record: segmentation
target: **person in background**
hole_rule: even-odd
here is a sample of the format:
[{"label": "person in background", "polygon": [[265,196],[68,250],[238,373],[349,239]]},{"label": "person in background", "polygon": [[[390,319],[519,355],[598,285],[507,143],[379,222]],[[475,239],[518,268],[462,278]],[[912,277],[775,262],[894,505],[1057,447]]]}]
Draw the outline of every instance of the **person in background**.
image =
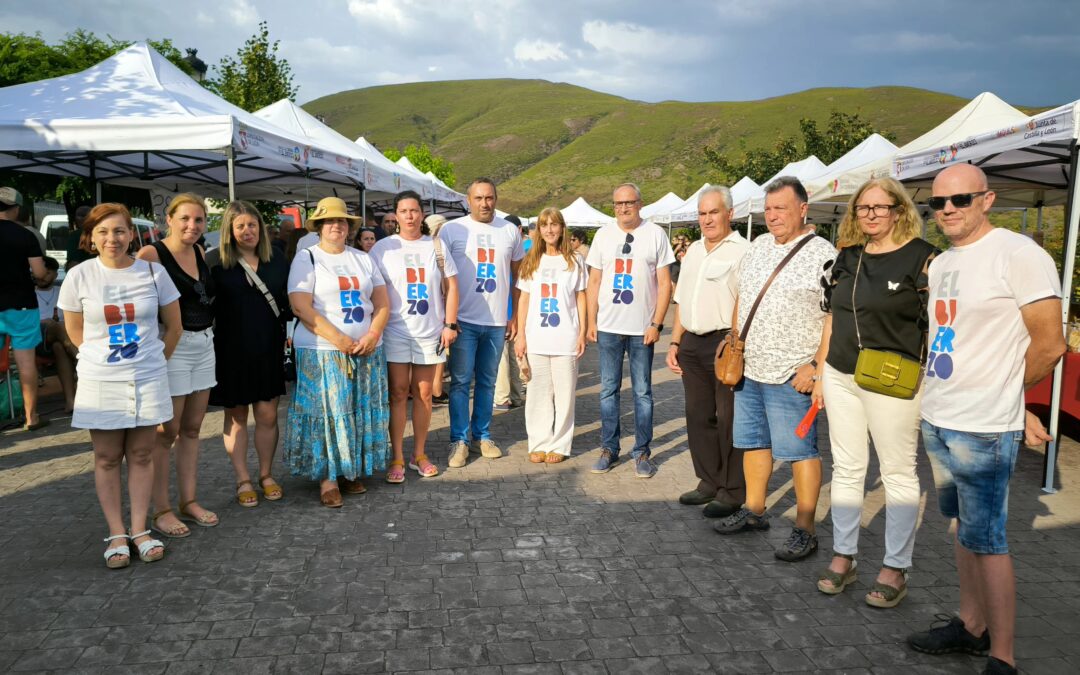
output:
[{"label": "person in background", "polygon": [[[525,388],[522,380],[519,366],[515,355],[514,338],[508,337],[501,356],[496,381],[493,409],[499,411],[506,411],[524,406],[525,401]],[[520,220],[516,215],[508,214],[504,220],[520,227],[522,236],[523,249],[527,254],[533,243],[529,235],[528,228],[521,226]],[[508,321],[513,319],[513,295],[511,295],[508,304]]]},{"label": "person in background", "polygon": [[715,353],[729,332],[737,298],[739,269],[750,243],[730,227],[733,211],[729,188],[709,185],[698,196],[698,221],[703,236],[686,250],[683,283],[676,287],[674,297],[676,303],[672,337],[666,359],[669,369],[681,377],[684,393],[687,438],[694,471],[699,482],[696,488],[682,494],[678,501],[685,505],[704,505],[703,515],[708,518],[727,517],[739,509],[746,497],[741,452],[733,447],[732,430],[734,395],[732,387],[721,382],[715,376]]},{"label": "person in background", "polygon": [[588,256],[590,248],[585,230],[582,228],[573,228],[571,231],[570,243],[574,252],[582,258],[582,260],[586,260]]},{"label": "person in background", "polygon": [[831,565],[818,576],[817,588],[825,594],[838,594],[857,578],[855,563],[869,458],[869,438],[873,440],[885,493],[885,556],[876,581],[864,598],[868,605],[885,608],[896,606],[907,595],[906,572],[911,565],[920,503],[920,488],[916,469],[921,389],[909,400],[860,389],[854,378],[861,348],[889,351],[916,362],[924,362],[927,307],[927,266],[938,250],[919,237],[924,224],[902,184],[889,177],[867,181],[853,193],[839,228],[839,240],[846,243],[827,275],[824,305],[827,309],[819,352],[826,358],[819,360],[812,399],[827,410],[832,454],[831,509],[834,539]]},{"label": "person in background", "polygon": [[359,232],[357,239],[357,244],[356,248],[366,253],[370,253],[372,247],[376,244],[377,240],[375,230],[372,229],[362,228]]},{"label": "person in background", "polygon": [[285,324],[290,315],[287,292],[288,269],[284,253],[271,244],[271,238],[258,210],[249,202],[235,201],[228,205],[222,215],[220,246],[217,250],[220,263],[210,268],[217,294],[214,304],[215,325],[214,340],[217,383],[210,392],[209,404],[224,407],[223,440],[235,473],[238,504],[243,507],[257,506],[258,498],[248,468],[248,417],[250,408],[254,421],[254,442],[258,463],[258,486],[266,500],[275,501],[283,498],[282,488],[272,476],[273,463],[278,441],[278,399],[286,391],[283,367]]},{"label": "person in background", "polygon": [[[128,567],[132,558],[128,540],[136,545],[140,559],[147,563],[162,559],[165,550],[161,541],[154,539],[145,524],[155,478],[152,460],[157,425],[168,422],[174,415],[166,364],[182,333],[180,294],[161,264],[132,259],[127,251],[135,232],[131,217],[125,206],[107,202],[92,209],[83,224],[100,256],[73,269],[65,278],[58,301],[72,342],[79,350],[78,371],[79,379],[71,424],[74,428],[89,429],[94,453],[94,475],[96,492],[109,529],[104,556],[108,568]],[[121,463],[126,459],[131,530],[124,527],[121,494]],[[159,333],[159,320],[165,332]]]},{"label": "person in background", "polygon": [[345,202],[335,196],[321,199],[306,226],[319,235],[319,244],[299,253],[293,261],[288,280],[289,301],[300,323],[293,336],[296,357],[297,380],[288,411],[283,459],[293,474],[319,483],[320,503],[330,509],[343,506],[342,492],[359,495],[367,491],[361,478],[385,469],[390,448],[387,426],[389,421],[388,387],[382,337],[388,318],[388,300],[383,277],[369,255],[347,245],[352,223],[360,219],[347,213]]},{"label": "person in background", "polygon": [[[446,361],[436,364],[432,387],[432,401],[433,407],[442,407],[447,405],[449,401],[448,393],[445,390],[444,383],[447,378],[446,371]],[[424,220],[424,224],[428,229],[433,240],[437,237],[441,227],[448,221],[442,214],[430,214]],[[458,291],[461,292],[460,286]]]},{"label": "person in background", "polygon": [[397,232],[398,224],[396,213],[392,212],[388,212],[382,216],[379,227],[375,231],[377,241],[390,236]]},{"label": "person in background", "polygon": [[570,456],[574,432],[574,403],[576,398],[578,363],[586,348],[586,300],[587,274],[584,261],[571,249],[561,211],[550,206],[539,214],[531,248],[519,267],[520,308],[518,315],[518,333],[514,346],[517,358],[528,358],[532,376],[526,403],[525,417],[529,449],[529,461],[535,463],[560,463]]},{"label": "person in background", "polygon": [[[138,259],[160,264],[165,270],[180,294],[180,310],[183,332],[168,361],[167,368],[170,393],[173,400],[173,416],[159,428],[154,456],[155,481],[153,499],[155,514],[150,518],[153,529],[167,537],[182,538],[191,534],[183,519],[202,527],[212,527],[218,525],[218,516],[197,503],[197,476],[201,425],[206,412],[210,391],[216,382],[213,328],[214,283],[200,247],[196,243],[206,230],[206,207],[202,198],[188,192],[173,197],[166,210],[167,232],[166,238],[143,247],[137,254]],[[178,501],[177,513],[173,511],[169,499],[170,456],[175,453]]]},{"label": "person in background", "polygon": [[77,264],[95,256],[89,249],[89,243],[84,234],[83,222],[91,210],[91,206],[83,205],[77,208],[75,212],[75,222],[68,236],[66,244],[66,254],[65,271],[69,271]]},{"label": "person in background", "polygon": [[384,337],[390,393],[390,435],[393,455],[386,478],[387,482],[397,484],[405,481],[404,440],[410,394],[412,399],[413,454],[408,466],[422,477],[434,477],[439,471],[426,455],[426,440],[432,412],[431,396],[437,364],[445,361],[444,351],[457,339],[457,310],[458,300],[457,271],[451,258],[438,261],[433,240],[424,234],[421,196],[410,190],[398,193],[393,199],[399,232],[376,243],[370,254],[385,280],[389,303],[389,319]]},{"label": "person in background", "polygon": [[46,279],[47,271],[43,260],[44,250],[36,238],[16,221],[23,199],[22,194],[10,187],[0,187],[0,334],[10,336],[12,348],[19,373],[25,413],[25,430],[34,430],[47,426],[49,422],[39,416],[37,408],[38,392],[38,374],[35,351],[42,338],[37,299],[34,289],[35,281]]},{"label": "person in background", "polygon": [[55,283],[59,269],[59,263],[56,259],[46,256],[44,262],[47,272],[46,277],[36,281],[35,292],[37,296],[42,343],[37,347],[42,356],[53,359],[65,401],[64,411],[70,414],[74,408],[75,382],[74,369],[78,351],[71,342],[64,327],[62,316],[57,306],[60,289]]}]

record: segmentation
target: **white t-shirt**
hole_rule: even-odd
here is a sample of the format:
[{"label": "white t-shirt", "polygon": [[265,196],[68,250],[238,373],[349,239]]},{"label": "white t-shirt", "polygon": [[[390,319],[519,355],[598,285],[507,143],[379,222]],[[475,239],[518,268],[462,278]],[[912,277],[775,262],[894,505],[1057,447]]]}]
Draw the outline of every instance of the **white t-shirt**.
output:
[{"label": "white t-shirt", "polygon": [[[825,313],[821,307],[822,290],[820,281],[825,263],[836,258],[836,249],[826,240],[811,232],[779,246],[771,234],[763,233],[754,240],[742,261],[739,273],[738,310],[739,336],[745,340],[744,372],[747,377],[762,383],[779,384],[786,382],[798,368],[812,361],[820,343]],[[780,272],[767,291],[747,332],[743,330],[748,314],[764,284],[779,264],[797,244],[807,236],[813,237]]]},{"label": "white t-shirt", "polygon": [[[375,263],[367,253],[348,247],[340,254],[330,254],[317,245],[297,253],[290,270],[288,281],[288,293],[300,292],[312,294],[314,310],[334,324],[338,330],[354,339],[362,338],[369,330],[374,309],[371,296],[374,287],[386,285]],[[295,328],[294,347],[323,350],[338,350],[335,345],[316,335],[301,323]]]},{"label": "white t-shirt", "polygon": [[525,330],[527,352],[542,355],[576,355],[581,318],[578,314],[577,294],[587,288],[587,277],[583,261],[575,253],[574,258],[575,263],[568,269],[566,259],[561,255],[543,255],[530,280],[519,279],[517,286],[520,291],[529,294]]},{"label": "white t-shirt", "polygon": [[77,373],[81,379],[100,381],[137,381],[166,376],[164,345],[159,336],[158,320],[159,308],[179,299],[180,294],[162,265],[149,263],[143,260],[135,260],[128,268],[114,269],[106,267],[98,257],[74,267],[67,275],[60,289],[58,305],[63,311],[83,313],[83,342],[79,350]]},{"label": "white t-shirt", "polygon": [[657,269],[675,263],[675,257],[664,230],[655,224],[646,220],[629,233],[633,237],[628,254],[623,252],[629,234],[614,224],[604,225],[595,235],[586,260],[588,267],[600,269],[602,273],[598,302],[597,327],[599,331],[624,335],[642,336],[652,321],[656,309],[658,289]]},{"label": "white t-shirt", "polygon": [[[60,291],[60,286],[54,285],[46,289],[35,286],[35,292],[37,296],[40,319],[43,321],[53,319],[54,310],[56,310]],[[58,317],[60,321],[64,320],[61,312]]]},{"label": "white t-shirt", "polygon": [[921,408],[922,418],[937,426],[958,431],[993,433],[1025,429],[1024,398],[1025,353],[1031,340],[1020,311],[1023,306],[1041,299],[1061,296],[1060,282],[1052,258],[1028,237],[1003,229],[995,229],[972,244],[951,248],[934,258],[929,269],[929,346]]},{"label": "white t-shirt", "polygon": [[521,261],[525,254],[519,228],[496,216],[490,224],[477,222],[468,216],[444,223],[438,235],[442,241],[448,258],[452,257],[458,273],[459,299],[458,320],[464,322],[486,326],[505,326],[512,285],[511,262]]},{"label": "white t-shirt", "polygon": [[308,232],[297,241],[297,246],[296,251],[298,252],[316,246],[320,240],[320,236],[318,232]]},{"label": "white t-shirt", "polygon": [[[438,267],[433,240],[429,235],[414,241],[405,240],[399,235],[392,235],[377,242],[369,253],[377,265],[386,285],[389,301],[389,320],[385,332],[395,337],[428,340],[436,338],[441,334],[445,319],[445,302],[441,289],[442,275]],[[447,277],[457,276],[457,269],[451,257],[444,256],[444,266]]]}]

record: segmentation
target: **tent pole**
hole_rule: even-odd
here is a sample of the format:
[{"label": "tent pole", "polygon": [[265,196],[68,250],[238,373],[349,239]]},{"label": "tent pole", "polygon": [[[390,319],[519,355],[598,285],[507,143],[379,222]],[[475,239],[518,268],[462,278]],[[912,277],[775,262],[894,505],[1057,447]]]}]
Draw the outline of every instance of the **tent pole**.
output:
[{"label": "tent pole", "polygon": [[1021,229],[1021,233],[1027,235],[1028,211],[1026,207],[1022,212]]},{"label": "tent pole", "polygon": [[235,183],[235,155],[233,147],[229,146],[226,150],[229,200],[231,202],[236,200]]},{"label": "tent pole", "polygon": [[746,228],[746,238],[749,242],[751,236],[752,220],[752,213],[749,213],[748,216]]},{"label": "tent pole", "polygon": [[360,203],[361,227],[365,227],[367,222],[366,205],[366,201],[365,196],[366,190],[363,184],[360,189]]},{"label": "tent pole", "polygon": [[[1077,178],[1078,158],[1079,149],[1075,138],[1070,147],[1071,160],[1069,178],[1072,185],[1068,197],[1066,228],[1063,234],[1067,245],[1063,263],[1062,302],[1062,328],[1066,331],[1073,294],[1072,280],[1075,270],[1075,261],[1077,250],[1078,226],[1080,226],[1080,182]],[[1053,439],[1047,446],[1044,463],[1044,483],[1042,491],[1048,493],[1056,492],[1054,485],[1057,452],[1060,442],[1060,421],[1061,393],[1065,358],[1061,358],[1054,369],[1053,375],[1049,433]]]},{"label": "tent pole", "polygon": [[93,153],[89,153],[89,179],[93,186],[95,201],[95,205],[102,203],[102,190],[101,183],[98,181],[96,171],[96,160]]},{"label": "tent pole", "polygon": [[1037,223],[1036,225],[1037,231],[1041,232],[1043,228],[1043,207],[1041,203],[1037,206]]}]

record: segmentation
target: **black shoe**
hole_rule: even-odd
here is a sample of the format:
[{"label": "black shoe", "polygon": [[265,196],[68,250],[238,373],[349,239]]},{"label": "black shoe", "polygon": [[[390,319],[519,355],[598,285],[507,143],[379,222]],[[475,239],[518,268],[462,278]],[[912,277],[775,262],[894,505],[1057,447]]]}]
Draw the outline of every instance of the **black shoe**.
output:
[{"label": "black shoe", "polygon": [[714,529],[717,533],[724,534],[732,534],[743,531],[754,530],[766,530],[770,528],[769,518],[767,514],[758,515],[745,508],[741,508],[733,514],[714,524]]},{"label": "black shoe", "polygon": [[982,672],[982,675],[1017,675],[1019,671],[1016,667],[1012,666],[1001,660],[991,656],[988,659],[986,666]]},{"label": "black shoe", "polygon": [[432,403],[433,407],[440,407],[448,405],[449,397],[447,393],[443,393],[442,395],[436,396],[432,395]]},{"label": "black shoe", "polygon": [[704,517],[709,518],[725,518],[733,514],[739,510],[739,505],[730,504],[717,500],[711,500],[704,508],[702,512]]},{"label": "black shoe", "polygon": [[907,639],[907,644],[917,651],[930,654],[965,653],[975,655],[985,654],[990,648],[990,638],[988,630],[984,630],[983,635],[976,637],[967,631],[963,621],[958,617],[941,614],[937,614],[935,624],[927,631],[912,634]]},{"label": "black shoe", "polygon": [[679,498],[679,503],[685,505],[698,506],[707,504],[713,500],[713,496],[701,492],[695,489],[684,493]]},{"label": "black shoe", "polygon": [[816,536],[805,530],[798,527],[794,527],[786,542],[778,549],[774,553],[775,557],[781,560],[792,562],[804,559],[815,551],[818,547]]}]

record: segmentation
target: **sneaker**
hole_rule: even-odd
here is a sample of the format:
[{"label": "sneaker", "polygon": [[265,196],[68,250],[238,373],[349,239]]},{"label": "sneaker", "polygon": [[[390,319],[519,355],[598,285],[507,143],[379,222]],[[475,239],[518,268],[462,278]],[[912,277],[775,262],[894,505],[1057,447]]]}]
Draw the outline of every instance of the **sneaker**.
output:
[{"label": "sneaker", "polygon": [[511,409],[511,405],[508,401],[504,403],[497,403],[493,404],[493,411],[508,411]]},{"label": "sneaker", "polygon": [[794,527],[786,542],[778,549],[774,553],[775,557],[781,560],[792,562],[804,559],[815,551],[818,545],[816,536],[808,531],[798,527]]},{"label": "sneaker", "polygon": [[469,450],[468,445],[463,441],[456,441],[450,443],[448,448],[449,452],[448,467],[453,468],[460,468],[465,466],[468,458]]},{"label": "sneaker", "polygon": [[648,457],[643,456],[636,459],[635,474],[637,478],[645,478],[645,479],[653,477],[657,471],[656,465],[652,463]]},{"label": "sneaker", "polygon": [[733,514],[714,524],[714,529],[717,533],[724,534],[732,534],[743,531],[756,530],[767,530],[770,526],[768,515],[765,513],[758,515],[745,508],[741,508]]},{"label": "sneaker", "polygon": [[503,453],[499,447],[490,439],[482,439],[478,442],[474,440],[471,447],[472,452],[480,453],[483,457],[492,459],[502,457]]},{"label": "sneaker", "polygon": [[684,493],[679,498],[679,503],[685,505],[698,506],[710,503],[713,499],[713,495],[708,495],[695,489]]},{"label": "sneaker", "polygon": [[444,393],[438,396],[432,396],[432,403],[433,407],[442,407],[448,405],[449,397],[447,393]]},{"label": "sneaker", "polygon": [[618,460],[611,451],[604,449],[598,459],[592,467],[591,472],[593,473],[600,474],[608,472]]},{"label": "sneaker", "polygon": [[988,630],[984,630],[981,636],[976,637],[966,630],[964,623],[959,617],[942,614],[936,614],[936,621],[929,630],[912,634],[907,639],[908,645],[919,652],[937,655],[951,653],[965,653],[975,655],[981,655],[989,651],[991,644]]},{"label": "sneaker", "polygon": [[1019,672],[1016,667],[992,656],[988,658],[986,665],[981,675],[1017,675]]}]

